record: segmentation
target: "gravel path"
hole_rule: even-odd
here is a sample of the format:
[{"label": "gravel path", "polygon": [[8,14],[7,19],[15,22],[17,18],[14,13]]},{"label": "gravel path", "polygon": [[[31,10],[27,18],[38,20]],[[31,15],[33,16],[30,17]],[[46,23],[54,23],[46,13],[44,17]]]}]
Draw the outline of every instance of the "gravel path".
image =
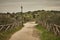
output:
[{"label": "gravel path", "polygon": [[37,33],[38,33],[34,27],[36,26],[34,25],[38,25],[34,23],[36,22],[28,22],[26,23],[25,23],[23,28],[14,34],[12,36],[9,40],[39,40],[39,37]]}]

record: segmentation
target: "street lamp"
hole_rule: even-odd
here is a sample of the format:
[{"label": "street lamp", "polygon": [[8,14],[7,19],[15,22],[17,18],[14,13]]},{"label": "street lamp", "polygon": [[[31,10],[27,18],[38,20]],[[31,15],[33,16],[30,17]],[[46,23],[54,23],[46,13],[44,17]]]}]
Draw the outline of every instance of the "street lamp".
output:
[{"label": "street lamp", "polygon": [[22,23],[22,27],[23,25],[23,6],[21,4],[21,11]]}]

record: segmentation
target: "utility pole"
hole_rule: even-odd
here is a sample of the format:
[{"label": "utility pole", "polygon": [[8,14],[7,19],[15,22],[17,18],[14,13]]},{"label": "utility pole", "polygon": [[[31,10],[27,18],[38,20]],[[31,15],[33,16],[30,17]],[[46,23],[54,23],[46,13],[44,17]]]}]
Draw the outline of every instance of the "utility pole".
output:
[{"label": "utility pole", "polygon": [[21,11],[22,23],[22,27],[23,25],[23,6],[21,4]]}]

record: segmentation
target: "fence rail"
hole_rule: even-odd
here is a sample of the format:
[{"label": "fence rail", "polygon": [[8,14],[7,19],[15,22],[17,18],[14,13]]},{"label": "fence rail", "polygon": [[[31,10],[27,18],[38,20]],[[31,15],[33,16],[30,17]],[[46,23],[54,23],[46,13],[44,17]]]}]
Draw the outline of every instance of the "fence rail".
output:
[{"label": "fence rail", "polygon": [[0,33],[2,31],[6,31],[10,29],[12,29],[19,24],[15,22],[15,23],[3,25],[0,25]]},{"label": "fence rail", "polygon": [[52,24],[48,26],[47,27],[48,31],[52,31],[54,34],[59,35],[60,35],[60,25]]}]

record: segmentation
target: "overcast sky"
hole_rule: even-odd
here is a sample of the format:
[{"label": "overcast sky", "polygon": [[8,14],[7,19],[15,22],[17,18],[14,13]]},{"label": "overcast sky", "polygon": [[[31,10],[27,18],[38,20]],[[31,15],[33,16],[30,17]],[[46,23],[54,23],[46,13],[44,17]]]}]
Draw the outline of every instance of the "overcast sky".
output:
[{"label": "overcast sky", "polygon": [[39,10],[44,10],[42,9],[47,10],[60,10],[60,0],[0,0],[0,12],[20,12],[20,7],[22,2],[24,13],[26,11]]}]

